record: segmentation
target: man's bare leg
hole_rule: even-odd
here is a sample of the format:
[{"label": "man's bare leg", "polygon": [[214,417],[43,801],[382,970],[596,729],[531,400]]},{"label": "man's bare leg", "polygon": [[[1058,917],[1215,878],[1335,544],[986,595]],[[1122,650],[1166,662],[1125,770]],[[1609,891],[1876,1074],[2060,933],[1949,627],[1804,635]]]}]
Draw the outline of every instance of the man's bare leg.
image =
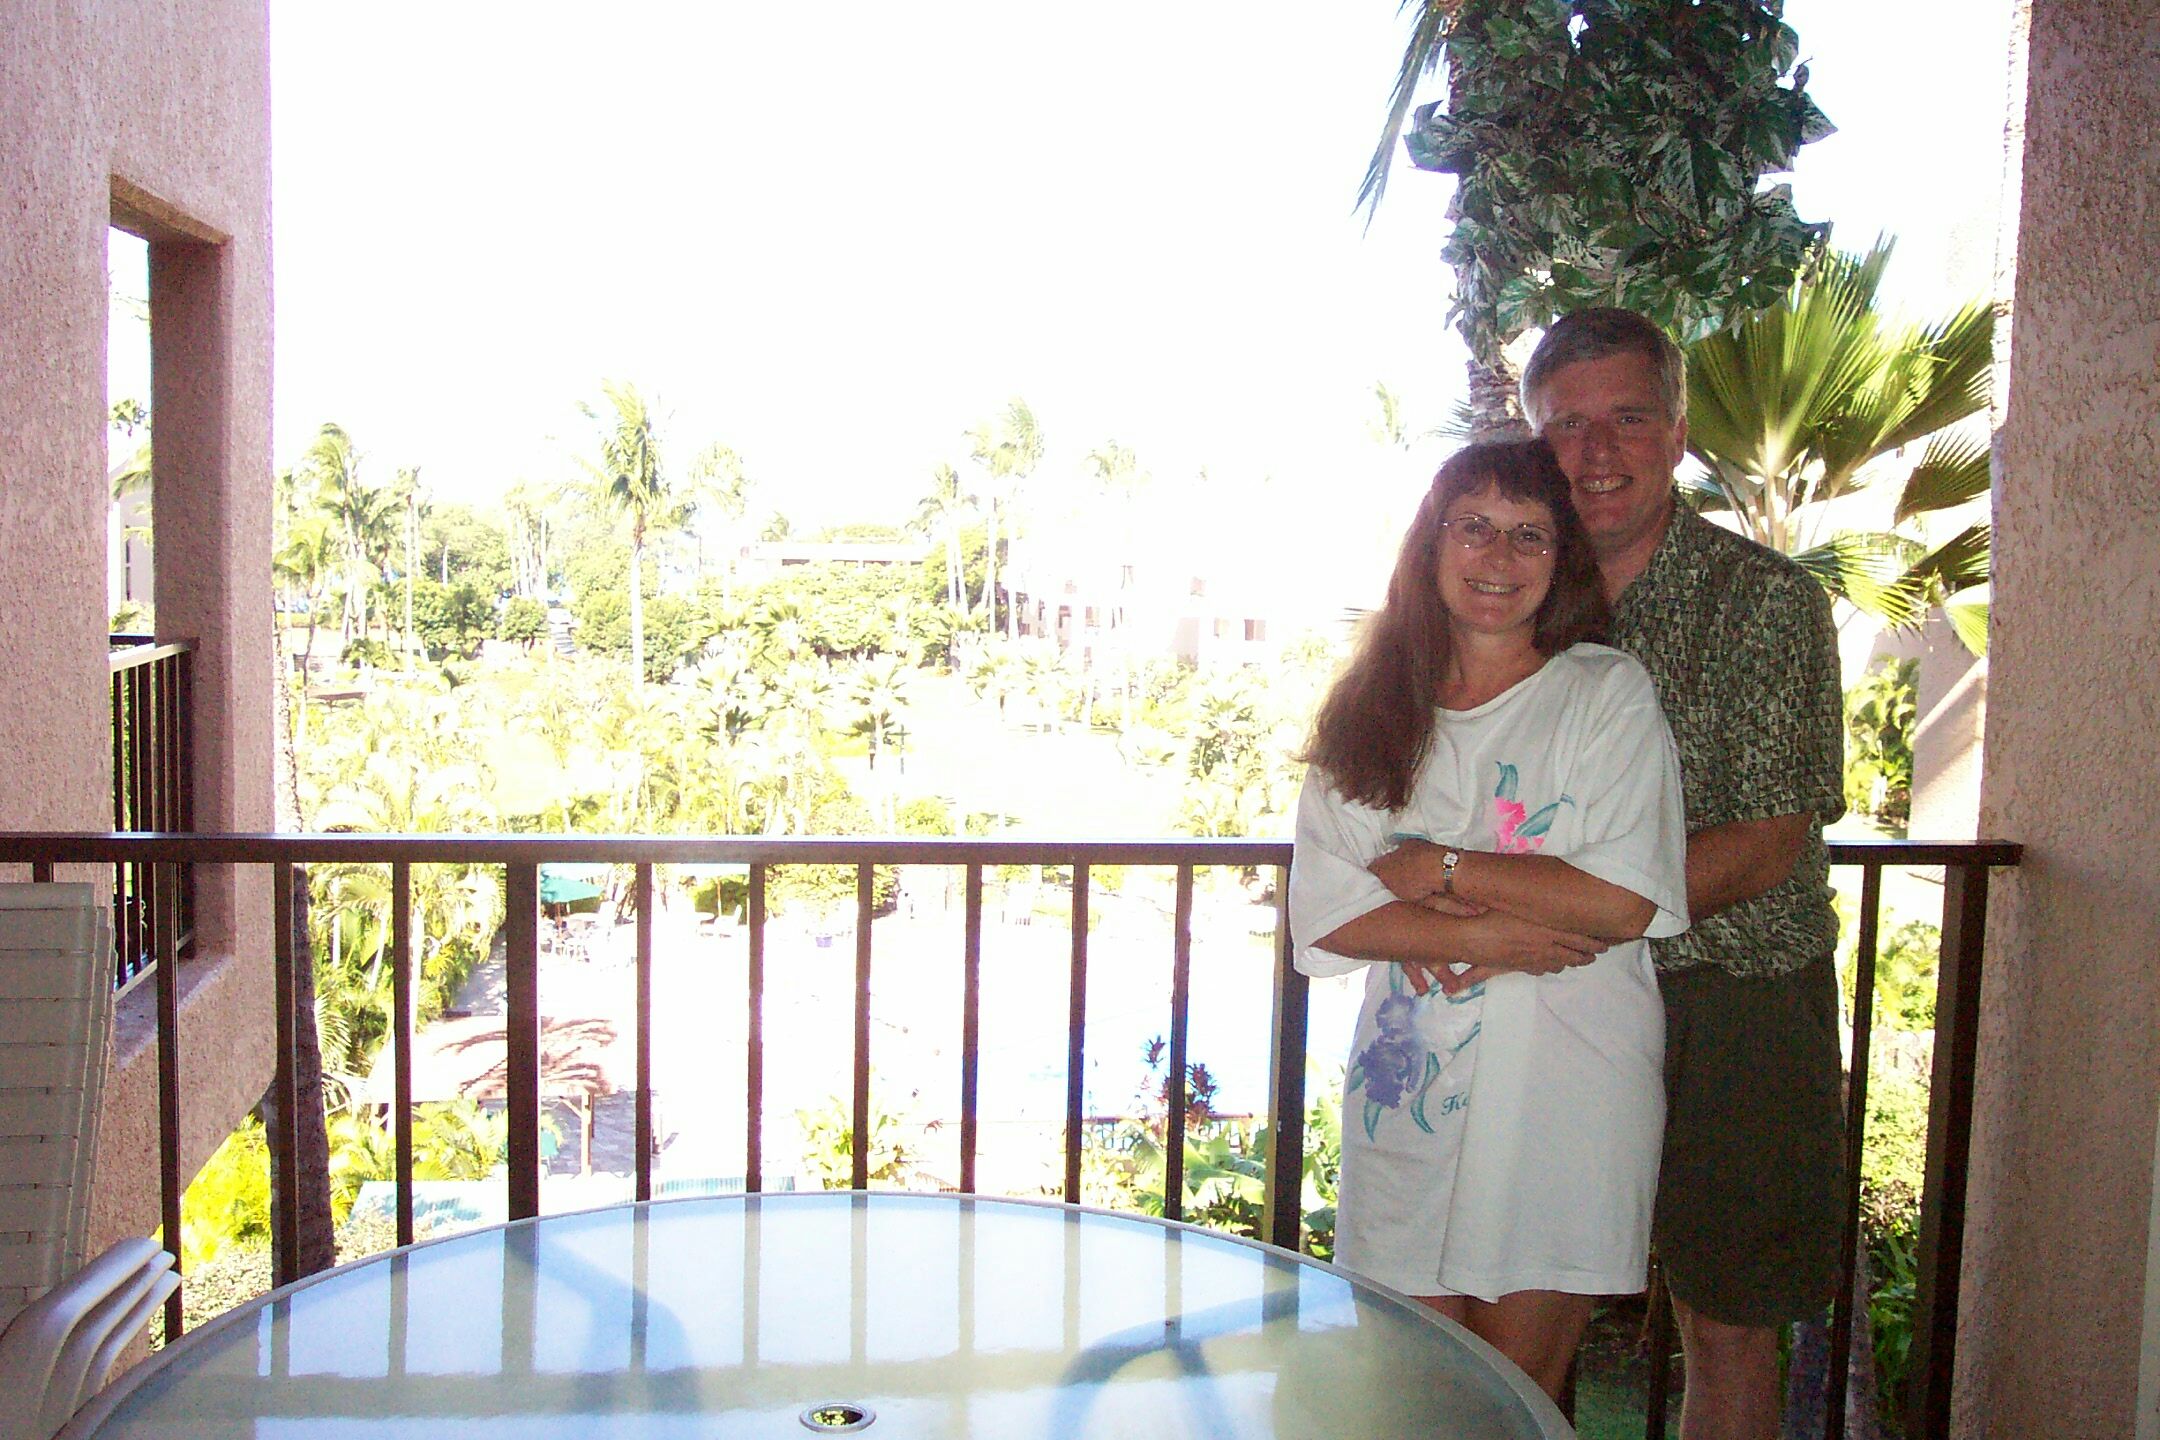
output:
[{"label": "man's bare leg", "polygon": [[1685,1387],[1680,1430],[1681,1440],[1776,1440],[1782,1409],[1779,1388],[1777,1328],[1737,1325],[1714,1320],[1675,1300],[1673,1305],[1685,1352]]}]

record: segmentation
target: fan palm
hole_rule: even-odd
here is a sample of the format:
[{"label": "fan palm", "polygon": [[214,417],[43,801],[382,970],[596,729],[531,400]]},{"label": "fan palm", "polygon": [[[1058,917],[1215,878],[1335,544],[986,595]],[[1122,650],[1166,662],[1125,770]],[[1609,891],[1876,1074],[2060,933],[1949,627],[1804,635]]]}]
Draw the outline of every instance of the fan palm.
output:
[{"label": "fan palm", "polygon": [[[1985,650],[1986,606],[1952,598],[1986,583],[1990,527],[1973,524],[1929,550],[1907,522],[1978,498],[1990,487],[1986,445],[1948,428],[1986,408],[1993,314],[1976,300],[1942,321],[1915,324],[1896,321],[1878,309],[1878,290],[1893,244],[1884,239],[1863,256],[1826,252],[1813,262],[1778,306],[1687,347],[1689,449],[1704,468],[1686,487],[1698,510],[1730,512],[1742,533],[1798,559],[1834,594],[1897,627],[1914,625],[1939,603],[1969,649]],[[1925,450],[1905,473],[1890,531],[1833,531],[1833,502],[1893,477],[1889,457],[1925,440]]]},{"label": "fan palm", "polygon": [[852,730],[868,737],[868,769],[875,770],[878,756],[890,733],[898,726],[907,708],[911,662],[903,655],[885,652],[851,663],[846,673],[846,698],[852,713]]}]

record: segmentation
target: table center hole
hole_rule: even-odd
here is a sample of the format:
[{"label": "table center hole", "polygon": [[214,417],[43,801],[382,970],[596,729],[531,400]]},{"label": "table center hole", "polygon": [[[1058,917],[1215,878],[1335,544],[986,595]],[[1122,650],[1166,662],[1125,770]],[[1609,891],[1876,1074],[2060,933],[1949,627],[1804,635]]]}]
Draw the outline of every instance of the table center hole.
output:
[{"label": "table center hole", "polygon": [[804,1410],[799,1417],[803,1425],[810,1430],[824,1434],[852,1433],[863,1430],[875,1421],[875,1413],[868,1407],[847,1402],[833,1401],[814,1405]]}]

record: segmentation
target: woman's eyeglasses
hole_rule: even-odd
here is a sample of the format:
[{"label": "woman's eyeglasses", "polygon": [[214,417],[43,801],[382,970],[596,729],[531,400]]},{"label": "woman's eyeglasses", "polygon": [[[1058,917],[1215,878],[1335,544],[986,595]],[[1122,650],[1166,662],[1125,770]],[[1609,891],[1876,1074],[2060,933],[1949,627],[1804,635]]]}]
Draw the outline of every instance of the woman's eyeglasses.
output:
[{"label": "woman's eyeglasses", "polygon": [[1504,534],[1517,554],[1527,557],[1541,556],[1550,552],[1556,540],[1553,532],[1542,526],[1524,524],[1504,531],[1482,515],[1470,514],[1439,522],[1464,550],[1482,551]]}]

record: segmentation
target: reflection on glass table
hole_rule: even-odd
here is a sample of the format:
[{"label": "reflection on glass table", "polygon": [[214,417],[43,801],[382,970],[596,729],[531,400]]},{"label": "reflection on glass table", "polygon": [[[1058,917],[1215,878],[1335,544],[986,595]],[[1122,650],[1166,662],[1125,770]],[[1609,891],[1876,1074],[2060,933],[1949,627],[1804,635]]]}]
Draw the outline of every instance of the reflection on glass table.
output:
[{"label": "reflection on glass table", "polygon": [[809,1436],[823,1426],[869,1437],[1404,1437],[1527,1440],[1571,1435],[1556,1409],[1494,1351],[1411,1301],[1279,1250],[1145,1217],[981,1197],[831,1193],[676,1200],[523,1221],[430,1243],[327,1272],[220,1318],[120,1379],[64,1432],[70,1437],[664,1437]]}]

